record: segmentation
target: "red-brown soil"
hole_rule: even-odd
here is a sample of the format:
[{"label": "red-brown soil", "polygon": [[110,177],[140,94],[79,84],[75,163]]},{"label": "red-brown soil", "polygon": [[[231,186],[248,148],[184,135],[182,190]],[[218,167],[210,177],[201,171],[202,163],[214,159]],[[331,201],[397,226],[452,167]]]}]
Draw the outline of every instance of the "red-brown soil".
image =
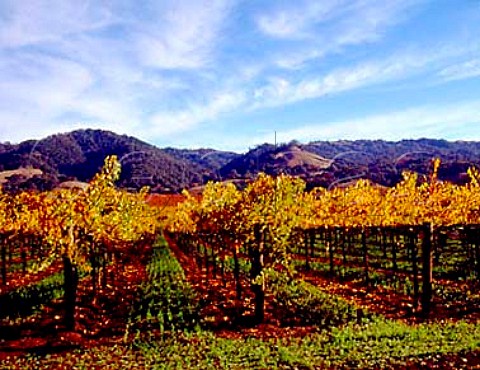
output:
[{"label": "red-brown soil", "polygon": [[57,263],[40,272],[26,273],[21,272],[23,271],[18,271],[8,274],[7,275],[7,281],[6,285],[0,284],[0,295],[5,294],[18,288],[24,286],[37,283],[45,278],[54,274],[61,270],[61,264]]},{"label": "red-brown soil", "polygon": [[126,325],[126,321],[139,284],[146,279],[146,265],[151,249],[148,245],[135,253],[145,257],[129,259],[117,268],[108,267],[107,284],[97,288],[97,295],[93,296],[92,282],[90,278],[81,279],[78,286],[77,305],[75,316],[76,323],[74,331],[67,331],[63,323],[64,309],[62,299],[53,301],[46,305],[41,312],[24,320],[19,324],[0,326],[0,360],[13,356],[31,353],[55,353],[78,348],[89,348],[103,344],[113,344],[122,341]]}]

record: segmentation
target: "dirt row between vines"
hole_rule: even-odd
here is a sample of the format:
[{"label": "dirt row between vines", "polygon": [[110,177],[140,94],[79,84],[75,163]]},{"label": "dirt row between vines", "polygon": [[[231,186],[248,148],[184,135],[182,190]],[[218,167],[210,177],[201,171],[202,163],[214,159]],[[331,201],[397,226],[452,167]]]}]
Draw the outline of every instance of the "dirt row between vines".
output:
[{"label": "dirt row between vines", "polygon": [[[146,258],[139,259],[133,258],[118,268],[108,267],[107,273],[108,277],[106,286],[97,286],[97,294],[93,297],[92,279],[88,277],[79,280],[75,318],[76,323],[74,331],[67,331],[63,325],[64,309],[63,298],[49,302],[39,313],[22,320],[22,324],[17,324],[0,326],[0,360],[15,356],[30,354],[54,354],[81,348],[91,348],[100,345],[118,343],[122,341],[127,319],[139,285],[147,279],[146,266]],[[137,254],[144,256],[150,256],[152,249],[148,246]]]},{"label": "dirt row between vines", "polygon": [[[367,309],[369,312],[382,315],[389,319],[400,320],[409,324],[414,324],[426,321],[452,321],[465,320],[476,323],[480,318],[480,310],[477,306],[455,307],[457,306],[447,307],[434,297],[432,311],[428,319],[423,318],[420,311],[421,307],[420,302],[415,306],[412,295],[403,294],[382,286],[366,287],[361,283],[355,282],[343,282],[337,277],[331,277],[326,274],[312,270],[299,269],[298,277],[332,294],[338,295],[359,307]],[[246,303],[236,301],[234,281],[232,274],[226,274],[224,283],[221,277],[214,278],[211,272],[207,275],[205,269],[199,269],[194,256],[188,256],[176,243],[173,239],[168,238],[168,242],[174,254],[184,268],[187,278],[207,305],[206,314],[216,313],[216,319],[211,326],[216,328],[232,326],[236,323],[229,318],[229,309]],[[288,329],[278,328],[278,321],[268,305],[268,296],[267,298],[266,317],[265,324],[260,326],[259,332],[264,327],[282,332]],[[252,297],[249,287],[244,283],[244,290],[247,294],[246,302],[248,307],[249,301]],[[252,329],[247,330],[238,325],[247,335]],[[302,328],[295,329],[303,334]],[[223,314],[224,320],[219,319]],[[312,331],[313,327],[306,330]],[[266,333],[261,336],[268,336]]]}]

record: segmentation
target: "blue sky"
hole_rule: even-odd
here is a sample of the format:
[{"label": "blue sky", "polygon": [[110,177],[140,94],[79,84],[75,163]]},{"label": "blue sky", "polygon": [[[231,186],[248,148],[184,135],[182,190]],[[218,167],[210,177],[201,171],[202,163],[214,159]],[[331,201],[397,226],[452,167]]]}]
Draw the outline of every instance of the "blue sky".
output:
[{"label": "blue sky", "polygon": [[292,140],[383,139],[394,140],[423,137],[480,140],[480,2],[476,0],[334,0],[315,1],[211,0],[142,1],[0,0],[0,141],[16,142],[80,128],[101,128],[138,137],[159,146],[204,147],[242,151],[264,142],[274,142],[275,131],[279,142]]}]

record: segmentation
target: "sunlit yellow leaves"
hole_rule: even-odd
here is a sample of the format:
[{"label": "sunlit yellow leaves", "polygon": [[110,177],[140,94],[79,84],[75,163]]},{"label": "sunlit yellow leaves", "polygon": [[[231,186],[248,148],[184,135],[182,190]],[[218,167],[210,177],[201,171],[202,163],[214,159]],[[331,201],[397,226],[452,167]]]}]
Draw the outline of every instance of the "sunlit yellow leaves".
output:
[{"label": "sunlit yellow leaves", "polygon": [[[387,188],[380,187],[366,180],[359,180],[351,186],[334,188],[330,190],[318,188],[308,192],[304,191],[305,185],[302,180],[286,176],[273,177],[261,174],[242,191],[227,188],[224,184],[208,184],[202,200],[191,197],[177,208],[174,219],[176,229],[192,232],[216,232],[227,230],[245,236],[247,242],[254,239],[253,230],[256,225],[263,231],[268,230],[275,245],[283,245],[292,228],[331,227],[385,226],[414,225],[428,223],[436,226],[469,223],[480,223],[480,173],[474,167],[468,170],[470,183],[462,186],[440,181],[438,175],[441,164],[437,158],[432,164],[432,173],[430,177],[420,177],[414,173],[404,172],[402,180],[395,187]],[[277,235],[286,235],[284,240]]]},{"label": "sunlit yellow leaves", "polygon": [[158,226],[155,210],[146,203],[145,199],[148,189],[143,189],[137,194],[132,194],[116,189],[114,183],[119,177],[121,168],[116,156],[106,157],[104,166],[85,190],[59,189],[46,193],[21,193],[15,196],[10,196],[0,193],[0,221],[9,221],[0,223],[0,234],[10,233],[18,238],[26,234],[32,234],[41,237],[45,248],[48,247],[48,253],[44,260],[37,263],[36,268],[47,268],[50,263],[63,256],[69,256],[73,262],[87,272],[90,268],[88,257],[93,243],[102,243],[110,247],[121,248],[138,240],[147,234],[154,234]]}]

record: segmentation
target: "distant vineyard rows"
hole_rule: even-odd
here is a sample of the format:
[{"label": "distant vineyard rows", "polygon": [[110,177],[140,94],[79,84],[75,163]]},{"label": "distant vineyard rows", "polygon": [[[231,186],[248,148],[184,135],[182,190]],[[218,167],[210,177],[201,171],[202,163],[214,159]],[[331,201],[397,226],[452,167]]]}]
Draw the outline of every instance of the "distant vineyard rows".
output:
[{"label": "distant vineyard rows", "polygon": [[60,189],[49,192],[24,192],[14,195],[0,193],[0,271],[2,278],[0,287],[8,285],[9,273],[14,274],[14,265],[23,265],[23,273],[34,274],[56,264],[63,263],[67,326],[72,327],[75,304],[76,288],[80,274],[88,273],[92,276],[93,292],[97,287],[100,272],[105,275],[106,266],[117,263],[128,254],[135,254],[140,245],[151,241],[156,232],[160,215],[159,210],[150,206],[146,201],[146,189],[134,194],[116,189],[114,184],[118,179],[121,171],[120,164],[116,156],[106,158],[104,167],[84,190]]},{"label": "distant vineyard rows", "polygon": [[[369,272],[369,250],[367,246],[372,238],[384,244],[382,253],[386,256],[387,240],[385,232],[392,236],[392,228],[399,235],[388,239],[389,254],[393,244],[393,266],[397,264],[397,254],[410,255],[408,263],[413,265],[414,290],[418,297],[418,275],[422,272],[424,280],[425,302],[431,299],[432,277],[431,252],[442,236],[437,233],[442,229],[446,238],[446,228],[450,228],[457,239],[465,236],[465,255],[471,256],[467,262],[475,274],[480,275],[480,260],[478,243],[471,238],[477,236],[476,230],[464,232],[480,223],[480,174],[474,167],[467,170],[471,181],[463,186],[437,180],[440,160],[434,160],[432,172],[429,178],[420,178],[417,174],[405,172],[402,181],[393,188],[378,187],[365,180],[360,180],[350,187],[329,189],[317,188],[307,192],[305,183],[301,179],[284,175],[273,177],[262,174],[243,190],[238,190],[233,184],[211,183],[207,185],[201,198],[191,196],[185,191],[186,200],[178,205],[176,211],[169,216],[167,228],[187,253],[201,253],[207,265],[229,258],[233,259],[235,279],[239,288],[241,264],[249,265],[248,278],[255,293],[257,318],[261,321],[265,294],[264,289],[268,276],[279,271],[289,271],[292,275],[298,260],[298,253],[291,252],[305,246],[305,258],[310,258],[309,245],[312,251],[315,247],[315,239],[320,242],[327,254],[327,267],[334,275],[335,259],[340,246],[343,250],[341,256],[345,262],[347,257],[345,239],[358,238],[360,246],[360,274],[365,274],[367,283],[370,279]],[[313,234],[301,231],[316,230]],[[424,255],[416,257],[420,249]],[[409,251],[398,251],[399,247]]]}]

